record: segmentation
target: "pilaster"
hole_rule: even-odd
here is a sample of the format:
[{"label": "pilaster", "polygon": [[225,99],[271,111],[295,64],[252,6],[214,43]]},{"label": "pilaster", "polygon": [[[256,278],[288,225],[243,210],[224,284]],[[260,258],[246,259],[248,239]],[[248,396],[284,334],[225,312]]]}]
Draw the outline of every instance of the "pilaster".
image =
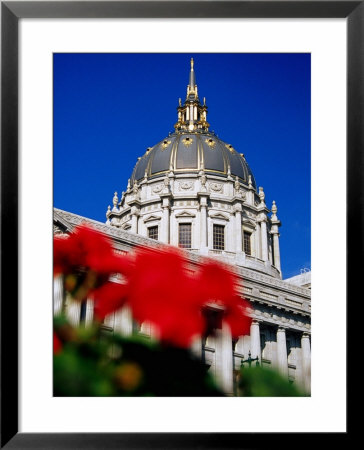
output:
[{"label": "pilaster", "polygon": [[160,194],[161,202],[162,200],[163,219],[161,225],[161,241],[167,244],[169,244],[170,238],[170,201],[172,197],[171,192],[167,192],[165,193]]},{"label": "pilaster", "polygon": [[311,355],[310,338],[308,333],[303,333],[301,339],[302,361],[302,368],[304,387],[306,392],[309,393],[311,392]]},{"label": "pilaster", "polygon": [[230,329],[223,321],[222,325],[222,329],[217,331],[216,342],[216,353],[217,351],[216,360],[216,375],[219,382],[221,386],[225,393],[232,395],[233,393],[233,360],[232,339]]},{"label": "pilaster", "polygon": [[279,326],[277,330],[277,364],[279,372],[285,377],[288,378],[288,363],[287,350],[286,335],[286,331],[285,327],[283,327]]},{"label": "pilaster", "polygon": [[203,252],[207,250],[208,246],[207,223],[207,209],[209,194],[208,192],[198,192],[197,195],[199,200],[200,210],[200,248],[201,252]]},{"label": "pilaster", "polygon": [[131,232],[138,234],[138,218],[140,214],[140,207],[141,205],[139,200],[137,199],[133,199],[128,203],[131,207]]},{"label": "pilaster", "polygon": [[259,323],[260,321],[254,319],[251,324],[250,330],[251,344],[251,357],[254,358],[258,357],[260,363],[261,359],[261,352],[260,331],[260,327]]}]

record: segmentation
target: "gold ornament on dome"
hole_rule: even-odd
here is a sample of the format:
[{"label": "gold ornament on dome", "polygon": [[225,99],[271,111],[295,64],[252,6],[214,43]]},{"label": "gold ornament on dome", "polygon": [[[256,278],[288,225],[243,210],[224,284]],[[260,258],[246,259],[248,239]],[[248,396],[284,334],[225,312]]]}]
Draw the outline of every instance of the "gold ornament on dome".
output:
[{"label": "gold ornament on dome", "polygon": [[171,143],[171,141],[169,140],[164,140],[161,144],[162,151],[164,151]]},{"label": "gold ornament on dome", "polygon": [[214,140],[210,138],[211,139],[206,139],[205,141],[209,147],[213,149],[215,147],[216,143]]},{"label": "gold ornament on dome", "polygon": [[235,150],[232,145],[228,144],[225,145],[228,150],[229,150],[232,154]]},{"label": "gold ornament on dome", "polygon": [[193,141],[193,139],[189,137],[187,137],[183,139],[182,142],[186,147],[190,147],[192,145]]}]

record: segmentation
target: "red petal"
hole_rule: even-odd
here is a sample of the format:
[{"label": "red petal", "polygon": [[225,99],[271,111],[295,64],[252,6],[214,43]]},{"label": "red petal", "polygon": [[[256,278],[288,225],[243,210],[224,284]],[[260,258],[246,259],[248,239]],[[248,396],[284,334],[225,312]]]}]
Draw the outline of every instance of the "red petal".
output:
[{"label": "red petal", "polygon": [[103,320],[105,316],[121,308],[125,302],[127,294],[127,286],[123,284],[109,282],[97,289],[93,292],[92,297],[95,301],[94,310],[94,314],[99,320]]},{"label": "red petal", "polygon": [[53,333],[53,352],[55,355],[60,353],[62,350],[62,344],[57,335],[55,334],[57,333]]}]

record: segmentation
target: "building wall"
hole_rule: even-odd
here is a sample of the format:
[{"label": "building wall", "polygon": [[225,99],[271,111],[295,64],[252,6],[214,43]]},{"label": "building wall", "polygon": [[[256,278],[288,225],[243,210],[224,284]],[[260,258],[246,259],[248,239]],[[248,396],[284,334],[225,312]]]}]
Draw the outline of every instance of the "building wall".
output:
[{"label": "building wall", "polygon": [[[261,364],[277,368],[288,380],[304,388],[310,394],[310,329],[311,307],[310,290],[284,281],[267,273],[252,269],[255,264],[250,264],[247,256],[244,261],[246,266],[236,264],[236,254],[231,258],[227,255],[217,254],[218,258],[227,264],[232,263],[228,267],[240,277],[241,281],[240,285],[241,295],[251,302],[250,314],[253,319],[250,336],[241,337],[233,343],[228,327],[224,327],[216,336],[209,336],[205,342],[196,342],[192,347],[193,351],[204,357],[225,392],[232,395],[234,391],[234,371],[239,368],[242,360],[247,358],[250,351],[252,357],[258,357]],[[138,234],[98,222],[67,212],[54,209],[54,233],[70,233],[75,226],[86,223],[112,238],[116,251],[127,252],[138,246],[162,247],[162,243]],[[63,298],[60,280],[56,279],[54,285],[54,310],[57,314],[65,301],[65,310],[72,323],[76,324],[80,319],[80,307]],[[129,336],[133,331],[133,323],[130,311],[123,310],[106,318],[106,325],[113,330]],[[204,255],[189,251],[188,260],[193,268],[204,262]],[[92,320],[92,301],[87,301],[86,323]],[[147,335],[154,335],[149,324],[142,324],[140,332]],[[190,209],[195,212],[194,226],[198,228],[198,211]],[[184,210],[185,205],[181,206],[177,211]],[[212,310],[218,306],[211,305]],[[158,219],[152,219],[159,223]],[[210,256],[215,255],[211,251]]]}]

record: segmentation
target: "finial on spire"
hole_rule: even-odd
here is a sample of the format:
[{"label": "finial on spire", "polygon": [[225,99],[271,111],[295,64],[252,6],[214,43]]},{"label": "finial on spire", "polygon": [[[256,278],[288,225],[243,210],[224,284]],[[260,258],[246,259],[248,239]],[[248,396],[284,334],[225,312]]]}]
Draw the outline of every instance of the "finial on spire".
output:
[{"label": "finial on spire", "polygon": [[118,202],[118,196],[116,191],[115,191],[113,199],[113,203],[114,207],[116,207]]},{"label": "finial on spire", "polygon": [[259,195],[261,203],[262,204],[264,204],[265,196],[264,190],[263,187],[259,187]]},{"label": "finial on spire", "polygon": [[182,101],[180,98],[179,101],[177,111],[177,122],[174,126],[177,131],[184,130],[193,131],[197,130],[208,131],[210,125],[207,121],[207,107],[205,97],[202,105],[198,96],[198,88],[196,82],[196,78],[194,70],[194,59],[190,58],[190,63],[189,84],[187,86],[187,94],[185,102],[182,105]]},{"label": "finial on spire", "polygon": [[192,57],[191,60],[191,67],[189,79],[189,93],[192,93],[196,95],[197,98],[197,90],[195,77],[194,66],[194,61]]},{"label": "finial on spire", "polygon": [[273,200],[271,211],[272,211],[272,215],[271,219],[276,221],[277,219],[278,221],[277,214],[277,209],[278,211],[276,204],[277,203]]}]

